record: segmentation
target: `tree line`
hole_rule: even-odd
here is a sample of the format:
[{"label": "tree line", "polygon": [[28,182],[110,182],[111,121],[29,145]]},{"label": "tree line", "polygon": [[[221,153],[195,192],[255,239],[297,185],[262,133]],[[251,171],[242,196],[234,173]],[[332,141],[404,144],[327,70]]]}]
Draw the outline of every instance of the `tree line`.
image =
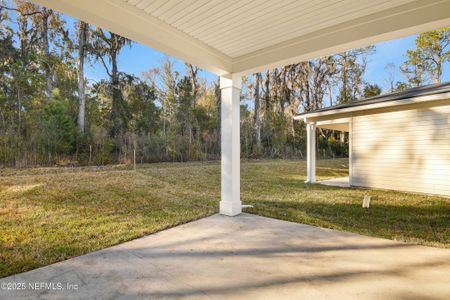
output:
[{"label": "tree line", "polygon": [[[52,10],[24,1],[0,2],[0,165],[17,167],[55,165],[70,165],[128,163],[135,157],[138,163],[168,161],[206,160],[220,158],[220,78],[211,83],[201,76],[197,67],[186,63],[184,72],[177,72],[174,60],[168,58],[158,67],[145,71],[140,77],[121,71],[118,65],[118,58],[124,47],[133,47],[134,43],[127,38],[78,20],[75,25],[68,23],[64,16]],[[304,158],[306,145],[304,125],[293,120],[293,116],[299,112],[316,110],[326,106],[354,101],[361,98],[379,95],[383,91],[379,85],[363,80],[368,60],[376,49],[371,46],[253,74],[243,78],[241,110],[241,151],[244,158]],[[389,91],[395,91],[442,80],[443,68],[450,58],[449,43],[449,27],[421,34],[416,38],[416,48],[406,51],[406,62],[399,67],[407,80],[402,82],[395,81],[392,75],[396,66],[386,66]],[[336,157],[348,155],[348,142],[345,134],[319,129],[318,147],[320,157]],[[95,82],[86,78],[85,69],[87,63],[97,63],[103,67],[107,75],[105,79]]]}]

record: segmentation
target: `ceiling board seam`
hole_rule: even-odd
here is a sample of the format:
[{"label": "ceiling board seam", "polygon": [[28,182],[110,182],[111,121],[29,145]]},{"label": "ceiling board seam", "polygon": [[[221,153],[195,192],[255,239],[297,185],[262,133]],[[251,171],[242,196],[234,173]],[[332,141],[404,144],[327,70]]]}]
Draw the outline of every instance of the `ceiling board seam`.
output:
[{"label": "ceiling board seam", "polygon": [[[193,29],[189,30],[190,34],[194,36],[197,36],[198,31],[202,32],[211,28],[214,28],[214,26],[218,26],[222,24],[222,23],[218,21],[224,18],[229,17],[231,13],[237,11],[242,8],[246,6],[248,6],[258,0],[250,0],[250,2],[246,2],[242,1],[235,2],[224,9],[215,14],[217,15],[208,23],[206,24],[209,26],[198,26]],[[234,6],[239,5],[241,6],[236,7]],[[201,22],[197,23],[201,25]],[[204,19],[203,22],[205,22]],[[211,24],[214,23],[216,24]]]},{"label": "ceiling board seam", "polygon": [[[227,2],[223,1],[215,7],[210,10],[208,15],[205,19],[205,17],[201,20],[194,23],[185,28],[186,32],[191,32],[195,31],[198,28],[202,26],[201,24],[209,25],[210,21],[210,20],[214,20],[217,16],[220,13],[224,10],[222,6],[226,6],[229,4]],[[187,22],[185,21],[184,23],[180,23],[179,26],[184,26]]]},{"label": "ceiling board seam", "polygon": [[[279,28],[283,26],[289,26],[290,22],[295,21],[298,17],[297,15],[293,14],[288,18],[290,19],[285,19],[284,21],[277,24],[276,25],[278,29],[276,30],[280,30]],[[275,30],[275,28],[273,24],[271,25],[267,25],[263,28],[261,28],[255,33],[254,31],[252,36],[255,36],[255,34],[261,35],[268,34],[267,30]],[[242,36],[237,39],[234,40],[236,43],[242,41],[248,41],[248,36],[250,33],[245,36]],[[330,8],[334,6],[338,6],[343,0],[338,1],[340,2],[332,2],[334,3],[328,6],[326,8]],[[222,46],[221,44],[217,45],[214,45],[218,48]],[[313,14],[310,19],[314,19],[315,17]],[[350,1],[356,2],[360,1],[358,0],[352,0]],[[321,2],[324,6],[327,2]],[[318,7],[316,6],[312,7],[309,7],[312,9]],[[224,46],[227,43],[223,43]]]},{"label": "ceiling board seam", "polygon": [[[292,5],[294,7],[298,4],[298,0],[293,0],[289,2],[283,7],[278,7],[275,11],[270,9],[273,6],[268,5],[265,9],[262,10],[257,12],[253,17],[247,20],[243,20],[240,22],[233,23],[231,28],[227,28],[226,30],[228,33],[233,30],[240,28],[242,29],[242,25],[245,23],[246,27],[247,32],[250,25],[251,26],[256,27],[258,23],[261,23],[265,21],[260,19],[261,16],[267,16],[267,12],[269,9],[271,14],[275,14],[277,10],[278,11],[283,10]],[[211,29],[210,32],[205,36],[202,37],[205,39],[207,39],[215,35],[214,34],[214,33]],[[218,38],[219,34],[224,33],[222,29],[216,36],[217,36]],[[252,25],[252,21],[258,21],[260,22],[256,22]]]},{"label": "ceiling board seam", "polygon": [[184,10],[180,12],[182,12],[180,16],[178,17],[173,21],[171,23],[173,27],[178,28],[175,24],[180,20],[191,13],[191,12],[197,10],[195,9],[199,9],[208,4],[208,1],[206,0],[202,1],[197,1],[194,3],[202,3],[197,7],[194,6],[196,5],[192,5],[190,6],[188,11]]},{"label": "ceiling board seam", "polygon": [[[252,0],[249,2],[245,3],[237,8],[236,9],[236,10],[249,5],[255,1],[257,0]],[[198,35],[197,36],[209,28],[204,28],[198,32],[194,32],[190,33],[194,36]],[[227,16],[226,14],[225,14],[220,17],[216,19],[215,18],[215,22],[217,22]],[[237,2],[240,3],[244,3],[242,2]],[[231,11],[231,8],[230,9]]]},{"label": "ceiling board seam", "polygon": [[[305,39],[294,38],[291,42],[287,41],[274,45],[269,48],[258,50],[254,52],[243,55],[239,57],[233,58],[233,64],[241,63],[242,62],[247,61],[251,58],[270,53],[280,51],[280,49],[292,47],[292,46],[305,43],[309,41],[334,34],[343,31],[357,27],[361,26],[361,24],[365,24],[364,25],[377,22],[386,19],[417,10],[427,7],[442,3],[449,2],[448,0],[443,0],[441,1],[435,2],[418,7],[414,7],[408,10],[403,10],[386,16],[382,16],[372,19],[368,21],[362,22],[337,29],[333,31],[329,31],[319,34],[316,32],[305,34],[312,36]],[[354,22],[357,20],[351,20],[350,22]]]},{"label": "ceiling board seam", "polygon": [[[306,28],[302,28],[302,31],[291,31],[283,33],[286,36],[292,36],[284,40],[288,40],[296,37],[296,35],[299,36],[313,32],[307,28],[314,28],[314,31],[319,30],[344,23],[348,21],[348,19],[345,19],[335,24],[330,24],[330,22],[316,23]],[[248,40],[248,44],[257,44],[255,43],[263,44],[273,39],[268,40],[263,38],[260,39]],[[373,4],[372,6],[368,6],[354,11],[351,13],[355,13],[367,10],[375,6],[378,6],[378,4]],[[235,52],[244,52],[249,49],[253,47],[246,47],[236,48],[234,47]],[[342,18],[345,14],[339,15],[333,15],[332,18],[337,19]],[[278,37],[278,41],[274,42],[272,45],[279,44],[277,43],[282,43],[283,39],[279,38]],[[364,15],[370,15],[371,13],[366,14],[357,16],[357,18],[364,17]],[[221,49],[223,51],[229,51],[226,49]],[[386,1],[383,3],[387,3],[390,1]],[[217,45],[217,49],[221,47]],[[327,24],[322,26],[321,24]],[[388,9],[390,8],[385,8]]]},{"label": "ceiling board seam", "polygon": [[[255,22],[251,27],[241,32],[241,34],[246,34],[246,39],[242,37],[238,40],[243,40],[248,41],[248,37],[247,36],[251,34],[253,28],[260,28],[260,23],[268,23],[266,22]],[[324,5],[324,6],[328,3],[334,1],[332,0],[324,0],[321,2],[317,3],[317,2],[312,6],[307,7],[306,10],[308,11],[308,15],[312,15],[313,12],[314,14],[314,9],[319,5]],[[228,42],[223,41],[225,40],[219,40],[215,39],[212,41],[207,41],[212,44],[215,42],[222,41],[222,45],[224,44],[228,44]],[[277,18],[278,14],[274,14],[274,15],[270,14],[269,16],[273,18]],[[292,14],[288,16],[295,16],[295,13],[292,13]],[[258,32],[263,32],[265,31],[259,29]],[[232,41],[236,42],[236,38]],[[290,18],[292,19],[290,20],[294,19],[296,18]],[[356,1],[358,0],[353,0]],[[298,3],[293,3],[296,4]],[[220,45],[215,45],[218,46]]]},{"label": "ceiling board seam", "polygon": [[[174,0],[174,1],[169,0],[162,5],[156,9],[151,11],[146,11],[146,12],[151,14],[159,18],[160,18],[161,15],[168,11],[169,11],[175,7],[179,4],[178,1]],[[170,4],[172,5],[169,5]]]}]

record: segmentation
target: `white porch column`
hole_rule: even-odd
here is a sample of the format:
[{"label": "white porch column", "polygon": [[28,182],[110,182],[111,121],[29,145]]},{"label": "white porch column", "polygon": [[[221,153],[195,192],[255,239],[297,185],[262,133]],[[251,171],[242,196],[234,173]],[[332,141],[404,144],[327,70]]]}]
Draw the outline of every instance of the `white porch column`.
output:
[{"label": "white porch column", "polygon": [[229,216],[234,216],[242,213],[242,207],[240,199],[240,104],[241,78],[233,74],[229,76],[220,78],[221,98],[221,190],[220,213]]},{"label": "white porch column", "polygon": [[307,178],[306,183],[312,183],[316,182],[316,127],[316,123],[312,122],[308,122],[307,125]]}]

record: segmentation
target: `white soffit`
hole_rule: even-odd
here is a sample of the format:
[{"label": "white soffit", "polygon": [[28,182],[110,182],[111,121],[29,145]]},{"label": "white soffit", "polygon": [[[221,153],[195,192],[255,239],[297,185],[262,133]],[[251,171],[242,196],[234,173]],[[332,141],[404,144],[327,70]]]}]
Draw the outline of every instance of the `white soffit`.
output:
[{"label": "white soffit", "polygon": [[221,75],[228,73],[242,73],[261,70],[265,68],[278,66],[367,45],[384,40],[450,25],[450,0],[242,0],[37,0],[35,2],[97,25]]},{"label": "white soffit", "polygon": [[228,56],[234,58],[281,43],[306,34],[363,16],[395,7],[406,3],[413,2],[413,0],[377,0],[348,0],[344,1],[330,0],[278,0],[274,1],[260,0],[247,1],[243,0],[195,0],[187,1],[165,0],[123,0],[150,15],[218,50]]}]

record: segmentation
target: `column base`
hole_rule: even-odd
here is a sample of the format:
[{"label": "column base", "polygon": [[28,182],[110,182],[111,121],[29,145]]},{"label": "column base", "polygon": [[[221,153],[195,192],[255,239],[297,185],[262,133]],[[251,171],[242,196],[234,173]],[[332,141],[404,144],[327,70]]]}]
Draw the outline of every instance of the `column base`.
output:
[{"label": "column base", "polygon": [[316,180],[310,181],[312,180],[306,180],[303,182],[309,184],[316,183]]},{"label": "column base", "polygon": [[220,214],[230,216],[235,216],[240,214],[241,212],[242,214],[242,205],[241,201],[232,201],[234,202],[228,201],[220,201]]}]

